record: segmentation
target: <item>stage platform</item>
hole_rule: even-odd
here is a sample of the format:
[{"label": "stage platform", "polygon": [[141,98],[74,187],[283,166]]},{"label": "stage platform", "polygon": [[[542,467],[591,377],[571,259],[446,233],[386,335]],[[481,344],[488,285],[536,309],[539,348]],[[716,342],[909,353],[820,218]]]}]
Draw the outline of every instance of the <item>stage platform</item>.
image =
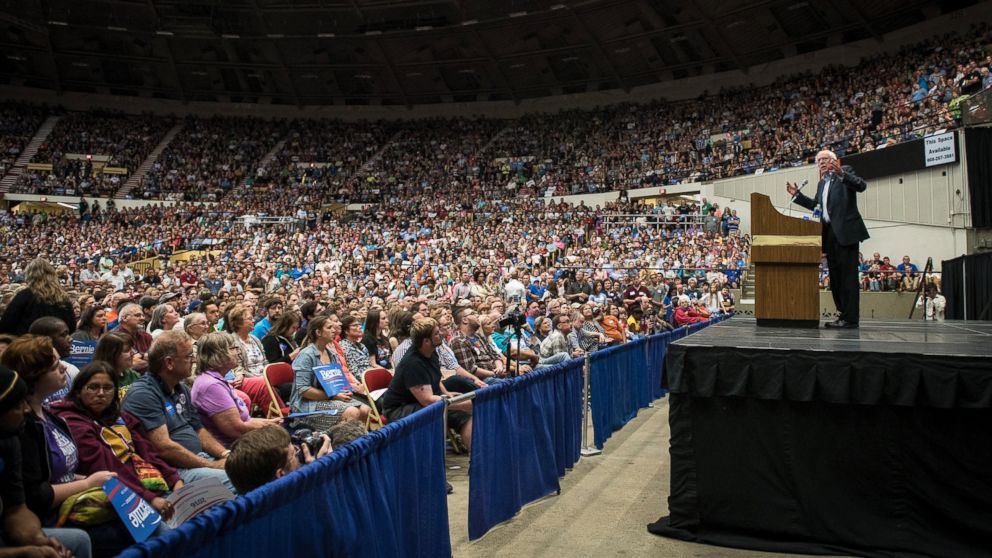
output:
[{"label": "stage platform", "polygon": [[671,344],[664,374],[671,393],[670,411],[672,476],[668,515],[648,527],[655,534],[716,545],[786,552],[872,556],[992,556],[992,322],[864,321],[856,330],[758,328],[754,319],[736,317]]},{"label": "stage platform", "polygon": [[862,321],[860,329],[790,328],[758,328],[753,318],[735,317],[727,321],[704,329],[675,343],[676,346],[697,347],[728,347],[772,350],[847,351],[882,353],[897,353],[992,358],[992,322],[947,321],[943,322],[903,321]]}]

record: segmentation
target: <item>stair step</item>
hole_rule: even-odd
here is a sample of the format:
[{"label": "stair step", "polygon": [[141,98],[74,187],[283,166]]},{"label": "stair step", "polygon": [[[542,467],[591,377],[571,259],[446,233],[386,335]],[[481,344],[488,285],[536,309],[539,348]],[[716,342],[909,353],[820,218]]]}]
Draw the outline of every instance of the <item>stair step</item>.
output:
[{"label": "stair step", "polygon": [[26,169],[31,160],[37,153],[44,142],[54,129],[56,125],[60,120],[62,116],[49,116],[40,126],[5,176],[0,181],[0,193],[7,193]]},{"label": "stair step", "polygon": [[167,147],[183,128],[183,123],[180,121],[170,129],[156,147],[149,154],[139,167],[131,175],[122,187],[118,190],[114,196],[117,199],[125,199],[132,189],[138,186]]},{"label": "stair step", "polygon": [[258,163],[258,168],[267,168],[274,159],[275,159],[285,146],[287,139],[284,138],[279,141],[276,144]]},{"label": "stair step", "polygon": [[363,163],[360,169],[360,172],[367,171],[373,168],[373,166],[382,156],[388,148],[402,136],[403,132],[404,131],[400,130],[387,140],[379,150]]}]

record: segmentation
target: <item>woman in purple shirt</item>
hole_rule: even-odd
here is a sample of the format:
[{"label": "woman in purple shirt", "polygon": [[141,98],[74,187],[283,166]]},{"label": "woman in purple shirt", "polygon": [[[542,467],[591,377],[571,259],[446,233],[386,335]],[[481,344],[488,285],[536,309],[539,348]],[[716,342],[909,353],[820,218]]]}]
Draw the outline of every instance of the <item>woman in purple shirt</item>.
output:
[{"label": "woman in purple shirt", "polygon": [[226,375],[240,364],[240,350],[233,335],[217,331],[201,337],[198,343],[198,373],[191,391],[192,403],[203,425],[227,448],[245,432],[275,424],[281,424],[281,419],[268,419],[252,418],[246,405],[227,382]]}]

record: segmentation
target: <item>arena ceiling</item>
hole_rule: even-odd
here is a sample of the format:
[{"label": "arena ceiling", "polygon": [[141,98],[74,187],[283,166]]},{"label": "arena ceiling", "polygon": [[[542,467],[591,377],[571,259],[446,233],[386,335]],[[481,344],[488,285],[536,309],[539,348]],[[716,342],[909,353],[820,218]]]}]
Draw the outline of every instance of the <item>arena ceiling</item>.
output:
[{"label": "arena ceiling", "polygon": [[486,100],[511,100],[632,87],[713,72],[751,68],[775,60],[889,32],[976,2],[965,0],[695,0],[0,0],[0,83],[69,91],[93,92],[195,101],[270,103],[297,105],[371,104],[405,105]]}]

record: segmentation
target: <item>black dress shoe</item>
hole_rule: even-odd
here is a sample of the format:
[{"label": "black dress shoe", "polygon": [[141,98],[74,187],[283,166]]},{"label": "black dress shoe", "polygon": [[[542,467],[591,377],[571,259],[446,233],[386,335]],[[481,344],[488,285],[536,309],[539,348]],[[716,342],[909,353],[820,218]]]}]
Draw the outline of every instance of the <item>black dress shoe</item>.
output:
[{"label": "black dress shoe", "polygon": [[454,490],[453,491],[453,486],[448,482],[446,480],[446,493],[448,494],[452,494]]},{"label": "black dress shoe", "polygon": [[827,328],[836,329],[856,329],[860,326],[858,323],[850,322],[840,319],[833,322],[828,322],[823,325]]}]

